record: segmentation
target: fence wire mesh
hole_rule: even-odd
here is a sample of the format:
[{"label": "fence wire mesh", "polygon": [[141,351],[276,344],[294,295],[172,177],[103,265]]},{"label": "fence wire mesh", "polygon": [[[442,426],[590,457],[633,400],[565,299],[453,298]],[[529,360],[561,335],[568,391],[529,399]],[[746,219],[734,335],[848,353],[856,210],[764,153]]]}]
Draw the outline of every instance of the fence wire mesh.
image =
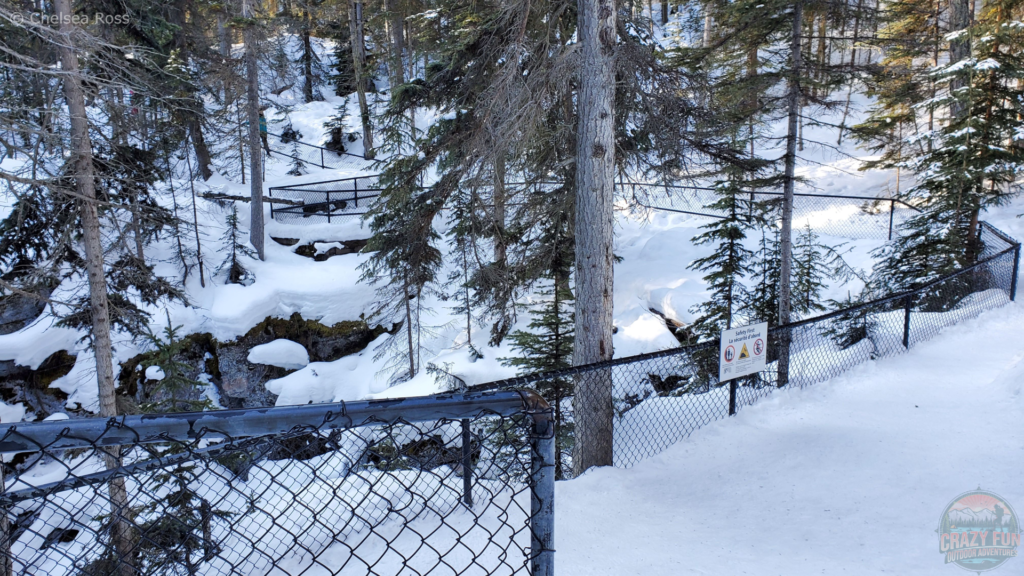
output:
[{"label": "fence wire mesh", "polygon": [[[888,240],[892,238],[902,224],[917,213],[917,209],[898,199],[801,193],[795,193],[793,207],[793,229],[799,229],[807,226],[819,233],[843,238]],[[714,188],[651,184],[647,183],[619,183],[620,192],[637,204],[654,210],[676,212],[711,218],[722,218],[727,215],[710,207],[719,198]],[[770,191],[749,191],[744,193],[752,216],[758,205],[768,208],[781,206],[782,193]],[[781,210],[775,209],[770,211],[778,215]]]},{"label": "fence wire mesh", "polygon": [[268,192],[270,197],[300,202],[300,204],[283,206],[271,204],[271,217],[282,222],[302,223],[343,222],[357,220],[363,217],[381,192],[376,175],[277,187],[271,187]]},{"label": "fence wire mesh", "polygon": [[[448,574],[535,574],[540,551],[553,547],[537,540],[537,511],[552,506],[553,480],[545,485],[535,417],[547,411],[528,408],[518,393],[497,403],[486,398],[467,405],[466,396],[381,402],[379,409],[357,413],[342,403],[313,411],[313,416],[293,418],[289,408],[164,415],[11,425],[0,440],[0,449],[8,455],[2,469],[5,485],[0,546],[7,574],[115,576],[153,575]],[[277,425],[291,423],[273,434],[237,439],[224,430]],[[420,407],[403,411],[407,403]]]},{"label": "fence wire mesh", "polygon": [[[981,226],[984,249],[977,263],[913,290],[769,330],[766,370],[759,374],[726,382],[719,382],[719,342],[715,341],[601,363],[472,386],[469,390],[532,389],[542,394],[555,409],[556,477],[571,478],[582,472],[573,466],[582,445],[610,457],[607,463],[627,467],[660,452],[705,425],[720,420],[784,387],[802,387],[828,380],[864,362],[903,353],[917,343],[932,338],[944,328],[974,317],[986,310],[1006,304],[1015,297],[1020,244],[984,222]],[[589,421],[580,421],[581,406],[585,406]]]}]

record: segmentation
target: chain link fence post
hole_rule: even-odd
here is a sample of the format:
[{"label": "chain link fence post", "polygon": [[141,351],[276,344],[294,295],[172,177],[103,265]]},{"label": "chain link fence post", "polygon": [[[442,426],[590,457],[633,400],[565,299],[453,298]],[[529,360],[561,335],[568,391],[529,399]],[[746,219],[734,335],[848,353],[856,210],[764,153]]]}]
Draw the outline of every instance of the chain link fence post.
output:
[{"label": "chain link fence post", "polygon": [[905,349],[909,349],[910,337],[910,329],[911,313],[913,301],[913,294],[911,293],[906,296],[904,300],[904,319],[903,338],[902,342]]},{"label": "chain link fence post", "polygon": [[555,445],[554,422],[550,408],[546,407],[541,411],[532,411],[533,419],[531,433],[531,557],[531,576],[554,576],[554,497],[555,473]]},{"label": "chain link fence post", "polygon": [[1010,295],[1009,297],[1011,301],[1015,301],[1018,278],[1021,244],[1017,243],[1014,247],[1014,256],[1010,291]]},{"label": "chain link fence post", "polygon": [[470,426],[470,419],[461,419],[462,435],[462,463],[463,485],[463,500],[466,506],[472,508],[473,504],[472,492],[473,478],[472,445],[472,436]]}]

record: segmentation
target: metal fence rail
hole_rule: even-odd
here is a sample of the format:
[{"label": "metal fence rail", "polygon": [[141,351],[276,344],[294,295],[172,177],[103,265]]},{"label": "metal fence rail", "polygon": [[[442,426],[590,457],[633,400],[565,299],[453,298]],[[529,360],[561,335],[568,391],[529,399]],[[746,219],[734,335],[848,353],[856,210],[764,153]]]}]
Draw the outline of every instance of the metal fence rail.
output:
[{"label": "metal fence rail", "polygon": [[344,152],[336,152],[320,146],[305,143],[300,140],[286,137],[280,134],[268,133],[268,135],[277,138],[281,146],[286,150],[274,149],[273,156],[283,156],[299,162],[303,165],[313,166],[325,169],[339,169],[357,167],[365,164],[366,158],[360,155]]},{"label": "metal fence rail", "polygon": [[709,423],[722,419],[783,387],[802,387],[828,380],[868,360],[897,355],[939,333],[944,328],[1015,300],[1021,244],[984,222],[979,231],[984,248],[978,262],[919,288],[769,330],[767,369],[760,374],[724,383],[719,381],[719,342],[713,341],[554,372],[523,376],[469,387],[471,391],[531,388],[540,392],[555,409],[556,471],[559,478],[570,478],[581,472],[573,468],[574,447],[581,441],[574,412],[577,389],[611,389],[611,393],[596,403],[611,416],[607,423],[612,429],[612,452],[614,465],[628,467],[661,451]]},{"label": "metal fence rail", "polygon": [[[838,237],[891,240],[900,226],[920,210],[900,199],[863,196],[833,195],[810,193],[795,193],[793,207],[793,229],[799,229],[808,226],[817,232]],[[638,204],[654,210],[676,212],[710,218],[724,218],[726,214],[717,212],[710,206],[719,198],[714,188],[691,186],[682,186],[627,182],[618,184],[622,193]],[[752,190],[743,192],[752,211],[758,204],[764,205],[781,204],[783,194],[779,192]]]},{"label": "metal fence rail", "polygon": [[271,217],[279,221],[288,222],[314,223],[344,221],[362,218],[382,191],[376,176],[367,176],[275,187],[270,187],[268,193],[271,198],[281,198],[301,202],[298,206],[276,207],[271,203]]},{"label": "metal fence rail", "polygon": [[[919,211],[900,199],[859,196],[838,196],[798,192],[794,196],[794,229],[809,227],[820,233],[840,237],[891,240],[898,227]],[[372,201],[383,192],[376,175],[270,188],[270,196],[303,202],[302,206],[272,209],[272,217],[282,221],[310,223],[329,222],[342,218],[363,217]],[[626,182],[617,182],[617,193],[639,206],[654,210],[682,213],[709,218],[722,218],[726,216],[708,207],[719,199],[714,188]],[[749,191],[748,207],[752,218],[755,211],[781,204],[782,194],[778,192]],[[515,190],[528,191],[543,187],[555,187],[560,184],[553,182],[508,182],[506,194],[513,196]],[[489,184],[475,186],[482,190],[489,189]]]},{"label": "metal fence rail", "polygon": [[0,442],[4,454],[0,554],[4,574],[119,576],[149,575],[368,574],[553,574],[553,441],[550,408],[536,393],[500,392],[261,409],[150,415],[9,425]]}]

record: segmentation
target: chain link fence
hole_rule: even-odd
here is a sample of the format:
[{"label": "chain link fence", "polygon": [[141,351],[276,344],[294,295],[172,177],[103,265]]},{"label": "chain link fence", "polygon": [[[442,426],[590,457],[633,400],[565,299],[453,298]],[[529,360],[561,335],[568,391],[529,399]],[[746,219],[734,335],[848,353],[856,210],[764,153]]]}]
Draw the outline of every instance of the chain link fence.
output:
[{"label": "chain link fence", "polygon": [[0,501],[0,557],[4,574],[111,576],[159,575],[514,574],[551,575],[553,564],[553,440],[549,407],[535,393],[503,392],[264,409],[151,415],[9,425],[0,442],[4,488]]},{"label": "chain link fence", "polygon": [[[817,233],[846,238],[891,240],[901,225],[918,212],[916,208],[899,199],[802,193],[795,193],[793,205],[793,229],[797,230],[808,226]],[[619,183],[620,192],[636,204],[654,210],[682,213],[709,218],[725,218],[726,214],[709,207],[720,198],[714,188],[643,183]],[[747,196],[748,216],[753,217],[759,208],[774,214],[781,214],[782,192],[748,191],[742,195]]]},{"label": "chain link fence", "polygon": [[376,176],[367,176],[275,187],[270,187],[268,193],[270,197],[296,201],[301,204],[282,207],[271,204],[271,218],[282,222],[297,223],[314,223],[351,221],[353,219],[361,219],[382,191]]},{"label": "chain link fence", "polygon": [[[769,330],[766,370],[758,374],[725,382],[719,382],[719,342],[713,341],[554,372],[525,376],[468,387],[471,391],[517,389],[534,389],[544,396],[555,410],[556,477],[570,478],[584,472],[574,465],[582,447],[587,446],[589,462],[594,459],[625,468],[660,452],[705,425],[724,418],[782,388],[800,388],[832,378],[864,362],[901,354],[917,343],[932,338],[944,328],[972,318],[987,310],[1002,306],[1015,298],[1020,244],[988,224],[982,223],[980,236],[984,246],[979,262],[913,290]],[[579,420],[580,406],[586,406],[587,421]]]}]

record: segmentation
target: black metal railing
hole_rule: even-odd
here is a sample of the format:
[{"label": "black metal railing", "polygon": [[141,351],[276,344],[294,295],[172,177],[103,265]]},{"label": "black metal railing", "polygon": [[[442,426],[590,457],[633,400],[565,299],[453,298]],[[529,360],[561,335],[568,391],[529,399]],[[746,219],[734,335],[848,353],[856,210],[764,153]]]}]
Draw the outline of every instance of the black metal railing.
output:
[{"label": "black metal railing", "polygon": [[[917,208],[900,199],[865,196],[836,195],[796,192],[794,196],[793,211],[793,228],[798,229],[808,225],[818,233],[847,238],[865,238],[891,240],[901,225],[918,212]],[[708,187],[619,182],[619,192],[637,204],[654,210],[680,213],[709,218],[725,218],[727,214],[716,212],[711,206],[719,198],[716,189]],[[748,190],[743,192],[750,215],[757,205],[781,204],[783,194],[776,191]]]},{"label": "black metal railing", "polygon": [[587,405],[611,415],[611,451],[615,465],[627,467],[660,452],[707,424],[724,418],[783,387],[803,387],[828,380],[866,361],[901,354],[920,342],[932,338],[943,329],[1010,302],[1016,295],[1021,244],[984,222],[979,235],[984,246],[978,262],[916,288],[769,330],[766,370],[756,375],[724,382],[719,381],[719,344],[717,340],[553,372],[529,375],[468,387],[472,391],[522,389],[539,390],[555,409],[556,472],[561,479],[579,474],[573,465],[575,447],[584,441],[606,443],[607,435],[587,440],[585,431],[579,431],[574,411],[578,403],[577,390],[612,390],[606,397],[588,399]]},{"label": "black metal railing", "polygon": [[300,163],[325,169],[338,169],[356,167],[363,165],[367,159],[363,156],[343,151],[339,152],[320,146],[305,143],[300,140],[289,138],[281,134],[268,133],[268,136],[276,137],[281,146],[275,147],[272,156],[284,156]]},{"label": "black metal railing", "polygon": [[[807,193],[795,193],[793,206],[794,228],[799,229],[806,225],[820,233],[847,238],[865,238],[891,240],[896,230],[919,210],[901,199]],[[270,189],[270,196],[302,202],[301,206],[282,208],[272,207],[272,216],[282,221],[296,221],[306,223],[330,222],[342,218],[362,217],[367,213],[371,201],[383,192],[376,174],[300,185],[274,187]],[[653,210],[681,213],[708,218],[722,218],[726,216],[709,207],[718,199],[716,189],[707,187],[668,185],[649,183],[621,182],[616,183],[617,193],[637,205]],[[781,202],[782,192],[754,191],[743,192],[750,197],[747,204],[751,218],[756,207],[770,207]],[[506,191],[511,197],[513,191],[559,186],[557,182],[508,182]],[[486,190],[487,184],[476,186]]]},{"label": "black metal railing", "polygon": [[272,198],[280,198],[300,202],[299,206],[276,207],[271,203],[271,217],[279,221],[309,223],[332,222],[362,218],[382,191],[375,176],[362,176],[342,179],[274,187],[269,188],[268,194]]},{"label": "black metal railing", "polygon": [[554,458],[550,408],[538,395],[524,392],[499,392],[257,409],[131,416],[8,425],[0,440],[4,489],[1,496],[0,557],[4,574],[119,576],[166,574],[252,575],[257,574],[528,574],[550,576],[553,572]]}]

